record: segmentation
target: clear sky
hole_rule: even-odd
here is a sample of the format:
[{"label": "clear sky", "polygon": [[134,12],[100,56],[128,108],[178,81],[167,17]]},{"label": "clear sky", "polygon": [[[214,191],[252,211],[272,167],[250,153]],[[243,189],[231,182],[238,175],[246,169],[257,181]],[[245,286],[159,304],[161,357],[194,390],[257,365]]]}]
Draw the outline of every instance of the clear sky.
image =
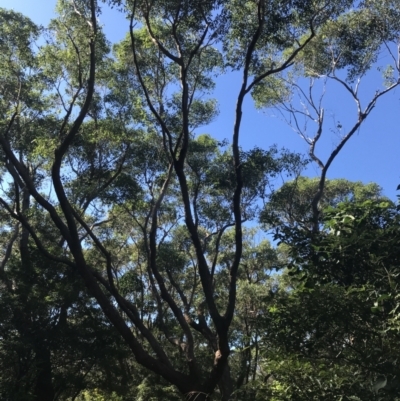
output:
[{"label": "clear sky", "polygon": [[[346,145],[329,170],[328,178],[344,178],[355,181],[375,182],[383,187],[385,196],[396,199],[396,188],[400,181],[400,88],[385,96],[378,104],[360,130]],[[266,148],[273,144],[302,152],[307,150],[305,143],[278,117],[278,113],[273,110],[258,111],[254,107],[252,100],[248,98],[245,105],[241,143],[244,148],[255,146]],[[224,138],[231,139],[236,96],[241,82],[239,75],[235,73],[218,78],[215,96],[218,100],[220,115],[212,124],[199,130],[199,132],[206,132],[220,139]],[[328,91],[325,115],[326,119],[340,122],[343,126],[343,132],[356,121],[356,109],[344,92],[332,86]],[[30,17],[34,22],[45,25],[53,17],[56,0],[1,0],[1,7],[12,8]],[[115,42],[123,38],[128,29],[128,21],[118,11],[105,8],[100,20],[110,41]],[[327,129],[317,151],[323,160],[339,141],[338,136]],[[372,71],[365,80],[363,88],[366,97],[382,87],[380,76],[376,71]],[[317,169],[314,165],[306,172],[312,176],[317,175]],[[386,60],[379,60],[380,65],[384,65]]]}]

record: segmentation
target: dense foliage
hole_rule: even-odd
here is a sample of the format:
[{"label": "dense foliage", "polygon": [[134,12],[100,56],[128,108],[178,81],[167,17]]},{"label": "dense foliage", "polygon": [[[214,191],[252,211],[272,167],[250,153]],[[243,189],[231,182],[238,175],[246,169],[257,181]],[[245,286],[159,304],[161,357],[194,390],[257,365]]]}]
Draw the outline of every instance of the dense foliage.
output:
[{"label": "dense foliage", "polygon": [[[379,99],[399,85],[399,63],[393,50],[400,34],[399,1],[336,1],[212,0],[108,1],[127,17],[127,37],[119,43],[110,44],[97,21],[105,4],[92,0],[58,0],[57,17],[44,29],[23,15],[0,7],[0,246],[0,398],[18,401],[93,400],[236,400],[394,400],[398,393],[398,301],[399,215],[394,204],[382,196],[378,185],[327,179],[328,169],[338,154],[371,113]],[[243,103],[251,95],[257,107],[277,107],[310,148],[307,156],[276,147],[243,149],[240,144]],[[348,132],[343,134],[325,161],[317,153],[316,145],[329,126],[324,117],[323,97],[315,97],[319,81],[336,83],[344,88],[357,107],[357,117]],[[242,75],[230,140],[219,141],[198,131],[218,116],[218,102],[212,96],[218,75],[233,72]],[[366,101],[359,96],[360,82],[385,50],[394,60],[384,68],[382,87]],[[309,161],[320,167],[320,176],[313,180],[300,176]],[[315,133],[305,132],[300,118],[316,123]],[[280,245],[274,246],[267,240],[265,231],[272,230]]]}]

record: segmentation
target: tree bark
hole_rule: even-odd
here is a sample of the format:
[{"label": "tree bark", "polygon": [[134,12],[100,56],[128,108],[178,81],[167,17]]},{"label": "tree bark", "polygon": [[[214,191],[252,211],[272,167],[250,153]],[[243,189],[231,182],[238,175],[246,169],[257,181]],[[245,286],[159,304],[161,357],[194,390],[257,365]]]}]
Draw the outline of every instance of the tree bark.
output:
[{"label": "tree bark", "polygon": [[221,401],[229,401],[233,399],[232,397],[234,385],[233,387],[233,381],[231,376],[231,372],[230,368],[229,363],[227,363],[220,381],[218,384],[219,389],[221,393]]},{"label": "tree bark", "polygon": [[41,344],[35,349],[36,353],[35,358],[37,374],[36,377],[36,384],[34,392],[34,401],[53,401],[55,396],[54,386],[53,388],[51,358],[50,352],[46,344]]}]

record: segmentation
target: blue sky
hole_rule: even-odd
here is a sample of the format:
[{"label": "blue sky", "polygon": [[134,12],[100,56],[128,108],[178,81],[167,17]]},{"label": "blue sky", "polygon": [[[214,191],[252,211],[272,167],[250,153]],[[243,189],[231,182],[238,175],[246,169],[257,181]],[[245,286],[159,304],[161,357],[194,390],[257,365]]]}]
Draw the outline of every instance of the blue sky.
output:
[{"label": "blue sky", "polygon": [[[400,181],[400,88],[386,95],[377,105],[360,130],[346,145],[334,162],[329,171],[328,178],[346,178],[354,181],[375,182],[383,187],[384,194],[392,199],[396,198],[396,188]],[[280,118],[275,110],[256,110],[250,97],[246,100],[241,135],[241,145],[246,149],[256,146],[267,148],[273,144],[300,152],[306,152],[307,148],[302,139],[284,122]],[[213,123],[199,130],[199,132],[206,132],[217,138],[231,138],[234,118],[235,101],[241,81],[240,76],[236,73],[218,78],[214,97],[218,99],[220,114]],[[343,91],[334,86],[328,88],[326,99],[325,114],[327,121],[340,121],[344,128],[350,128],[356,119],[356,108]],[[12,8],[30,17],[34,22],[45,25],[54,16],[55,0],[2,0],[1,7]],[[129,22],[117,11],[106,8],[100,19],[109,40],[115,42],[123,38],[128,29]],[[381,89],[381,78],[375,68],[365,79],[362,85],[362,92],[365,98],[371,96],[377,89]],[[336,134],[327,129],[317,151],[325,159],[339,139]],[[307,170],[308,175],[315,176],[319,172],[314,165]],[[385,59],[380,59],[377,65],[385,65]]]}]

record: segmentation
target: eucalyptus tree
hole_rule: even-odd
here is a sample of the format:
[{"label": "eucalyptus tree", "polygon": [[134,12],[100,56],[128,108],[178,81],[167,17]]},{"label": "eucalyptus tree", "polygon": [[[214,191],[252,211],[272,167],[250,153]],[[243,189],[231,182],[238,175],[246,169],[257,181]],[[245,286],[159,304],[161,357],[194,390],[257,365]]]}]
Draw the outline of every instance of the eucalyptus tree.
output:
[{"label": "eucalyptus tree", "polygon": [[[3,188],[0,202],[3,211],[19,225],[25,236],[48,259],[79,273],[92,297],[129,348],[138,363],[174,386],[189,399],[207,399],[217,387],[221,398],[228,401],[234,388],[228,360],[232,345],[231,335],[237,296],[237,286],[244,250],[243,225],[257,216],[260,202],[267,194],[271,179],[283,172],[296,173],[304,162],[300,156],[271,149],[241,150],[240,139],[245,96],[263,93],[275,105],[286,92],[285,77],[301,65],[307,73],[310,61],[315,59],[322,67],[366,71],[375,58],[362,59],[365,52],[376,56],[384,44],[397,35],[396,17],[388,19],[388,35],[376,30],[358,32],[360,39],[355,46],[337,38],[337,27],[351,26],[348,17],[354,15],[369,20],[367,10],[380,5],[346,0],[330,1],[192,1],[169,0],[152,2],[136,0],[110,2],[125,12],[129,22],[127,38],[115,46],[113,57],[97,20],[101,6],[94,0],[59,0],[59,15],[43,34],[44,44],[35,49],[34,42],[41,30],[20,14],[1,10],[1,63],[2,85],[0,135]],[[219,143],[207,135],[197,136],[197,129],[217,116],[217,104],[211,97],[215,76],[229,70],[240,70],[242,82],[238,93],[230,144]],[[397,85],[397,80],[376,96],[367,111],[361,112],[357,129],[379,98]],[[346,48],[346,58],[339,65],[336,58],[327,57],[334,44],[336,52]],[[324,168],[315,203],[322,195],[326,171],[333,160],[333,155]],[[46,218],[41,222],[34,219],[32,213],[37,208]],[[389,15],[397,9],[389,5],[383,11]],[[49,228],[58,233],[55,237],[44,235]],[[339,152],[351,135],[334,152]]]},{"label": "eucalyptus tree", "polygon": [[[281,116],[303,140],[307,146],[310,159],[318,166],[320,173],[318,188],[311,202],[314,231],[318,232],[318,223],[328,170],[345,145],[360,129],[365,120],[370,116],[380,99],[399,85],[399,65],[400,56],[398,44],[399,32],[399,4],[397,0],[385,2],[369,0],[360,3],[335,19],[330,19],[319,28],[318,34],[294,61],[294,69],[278,80],[266,80],[252,91],[258,108],[275,107]],[[375,69],[381,72],[381,79],[373,89],[367,90],[369,73]],[[333,108],[326,99],[332,90],[339,95],[344,107]],[[333,133],[331,139],[334,145],[331,151],[325,156],[321,146],[325,137]],[[347,120],[345,124],[340,121],[340,110],[343,118]],[[301,43],[307,38],[302,36]]]},{"label": "eucalyptus tree", "polygon": [[[320,184],[320,178],[310,178],[299,176],[293,180],[286,182],[277,190],[272,193],[263,208],[260,214],[260,221],[266,229],[272,229],[284,231],[292,231],[296,229],[312,231],[313,227],[313,212],[311,204]],[[327,207],[336,207],[343,202],[353,202],[369,200],[389,200],[382,195],[382,189],[375,183],[364,184],[361,182],[352,182],[345,179],[326,179],[324,185],[324,193],[319,202],[319,217],[322,223],[322,211],[327,209]]]}]

